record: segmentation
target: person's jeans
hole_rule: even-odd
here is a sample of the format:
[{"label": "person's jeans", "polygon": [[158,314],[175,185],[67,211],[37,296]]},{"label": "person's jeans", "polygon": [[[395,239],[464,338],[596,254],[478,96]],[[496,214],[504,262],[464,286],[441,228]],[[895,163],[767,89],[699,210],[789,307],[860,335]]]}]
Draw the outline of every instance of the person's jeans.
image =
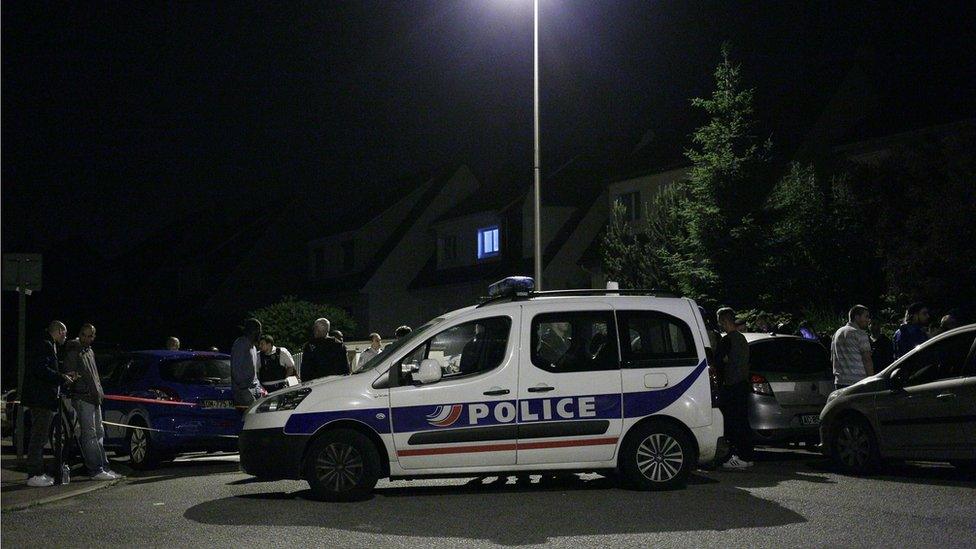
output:
[{"label": "person's jeans", "polygon": [[29,476],[39,476],[45,474],[43,451],[44,447],[48,440],[51,425],[55,415],[55,411],[36,408],[30,408],[31,416],[31,427],[28,448],[28,468]]},{"label": "person's jeans", "polygon": [[73,406],[76,412],[80,431],[80,446],[86,467],[91,475],[95,475],[110,468],[104,446],[104,430],[100,405],[95,405],[79,399],[73,399]]},{"label": "person's jeans", "polygon": [[734,453],[743,459],[750,460],[753,456],[753,449],[752,432],[748,420],[749,397],[751,390],[749,382],[742,382],[723,387],[723,403],[722,410],[725,421],[725,434]]}]

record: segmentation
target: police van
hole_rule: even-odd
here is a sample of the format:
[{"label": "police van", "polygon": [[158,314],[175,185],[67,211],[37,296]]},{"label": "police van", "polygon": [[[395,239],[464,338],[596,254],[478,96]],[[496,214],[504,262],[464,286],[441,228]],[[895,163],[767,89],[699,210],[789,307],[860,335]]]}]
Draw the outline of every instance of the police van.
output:
[{"label": "police van", "polygon": [[367,496],[379,478],[401,479],[553,471],[617,471],[625,481],[640,489],[668,489],[683,485],[692,469],[715,458],[723,423],[706,357],[708,339],[701,313],[693,300],[638,290],[579,290],[534,292],[532,278],[514,276],[492,285],[484,303],[442,315],[395,342],[353,375],[322,378],[274,393],[256,402],[247,412],[239,441],[242,470],[261,479],[306,479],[316,497],[327,500],[353,500]]}]

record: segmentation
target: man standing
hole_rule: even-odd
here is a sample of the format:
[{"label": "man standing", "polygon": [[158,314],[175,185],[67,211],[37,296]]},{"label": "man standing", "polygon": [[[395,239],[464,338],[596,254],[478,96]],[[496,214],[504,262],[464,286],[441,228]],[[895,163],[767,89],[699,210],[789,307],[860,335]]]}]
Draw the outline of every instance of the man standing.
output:
[{"label": "man standing", "polygon": [[723,389],[723,403],[722,410],[725,421],[726,434],[732,448],[732,455],[722,466],[728,469],[742,469],[752,465],[751,459],[753,452],[751,429],[748,422],[748,400],[751,389],[749,382],[749,345],[740,330],[740,324],[736,322],[736,313],[732,308],[724,307],[717,311],[717,321],[726,334],[720,342],[719,363],[722,369]]},{"label": "man standing", "polygon": [[862,379],[875,373],[872,352],[871,341],[867,329],[871,323],[870,311],[864,305],[856,305],[849,310],[849,322],[835,332],[831,345],[831,356],[836,389],[844,388],[857,382]]},{"label": "man standing", "polygon": [[74,377],[61,374],[58,367],[57,347],[64,344],[66,337],[66,326],[58,321],[52,321],[48,326],[44,339],[38,344],[32,356],[24,377],[21,414],[24,408],[29,408],[31,415],[31,427],[28,445],[28,477],[27,485],[33,487],[45,487],[54,485],[54,479],[45,472],[43,457],[44,448],[59,402],[59,391],[61,386],[70,383]]},{"label": "man standing", "polygon": [[233,395],[235,406],[242,407],[247,407],[254,403],[260,386],[257,374],[259,365],[258,354],[255,347],[261,335],[262,325],[260,321],[255,318],[249,318],[244,321],[242,328],[243,334],[236,339],[232,346],[231,355],[231,376]]},{"label": "man standing", "polygon": [[381,336],[377,333],[370,333],[370,339],[371,343],[369,348],[362,352],[358,360],[357,367],[357,371],[362,369],[363,366],[382,352],[381,343]]},{"label": "man standing", "polygon": [[260,336],[258,346],[260,351],[260,369],[258,375],[259,380],[266,391],[271,392],[276,391],[287,386],[287,376],[297,376],[294,359],[288,349],[279,346],[275,346],[273,337],[267,333]]},{"label": "man standing", "polygon": [[921,303],[912,303],[905,312],[904,322],[894,334],[893,341],[894,358],[897,359],[927,340],[928,336],[923,328],[928,325],[929,319],[929,311],[928,307]]},{"label": "man standing", "polygon": [[302,367],[302,380],[307,381],[323,377],[349,374],[350,370],[346,349],[343,343],[330,336],[331,323],[328,319],[320,318],[313,323],[312,332],[312,339],[303,346]]},{"label": "man standing", "polygon": [[70,393],[79,424],[81,449],[86,467],[93,480],[114,480],[122,476],[110,470],[109,463],[104,447],[104,430],[101,407],[104,395],[93,351],[91,347],[96,335],[95,326],[85,323],[81,328],[78,338],[70,341],[65,345],[65,372],[69,375],[76,374],[77,378],[70,388]]}]

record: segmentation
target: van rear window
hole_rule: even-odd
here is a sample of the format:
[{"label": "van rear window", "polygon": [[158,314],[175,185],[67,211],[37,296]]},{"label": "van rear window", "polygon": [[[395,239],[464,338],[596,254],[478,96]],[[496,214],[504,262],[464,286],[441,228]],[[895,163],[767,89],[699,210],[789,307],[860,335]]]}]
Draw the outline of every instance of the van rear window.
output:
[{"label": "van rear window", "polygon": [[762,341],[750,345],[750,365],[752,371],[766,372],[806,374],[817,374],[824,373],[829,374],[832,370],[828,351],[820,344],[816,342],[792,339]]},{"label": "van rear window", "polygon": [[160,377],[164,380],[177,383],[197,385],[225,385],[231,383],[231,369],[229,359],[199,359],[195,360],[184,360],[167,362],[160,365]]}]

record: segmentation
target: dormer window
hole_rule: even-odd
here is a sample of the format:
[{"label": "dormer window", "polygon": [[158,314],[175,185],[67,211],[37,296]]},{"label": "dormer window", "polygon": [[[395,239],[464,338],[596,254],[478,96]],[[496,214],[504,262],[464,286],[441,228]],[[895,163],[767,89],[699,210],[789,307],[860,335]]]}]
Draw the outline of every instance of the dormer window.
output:
[{"label": "dormer window", "polygon": [[498,256],[500,252],[499,226],[492,226],[478,229],[478,259],[483,259]]}]

